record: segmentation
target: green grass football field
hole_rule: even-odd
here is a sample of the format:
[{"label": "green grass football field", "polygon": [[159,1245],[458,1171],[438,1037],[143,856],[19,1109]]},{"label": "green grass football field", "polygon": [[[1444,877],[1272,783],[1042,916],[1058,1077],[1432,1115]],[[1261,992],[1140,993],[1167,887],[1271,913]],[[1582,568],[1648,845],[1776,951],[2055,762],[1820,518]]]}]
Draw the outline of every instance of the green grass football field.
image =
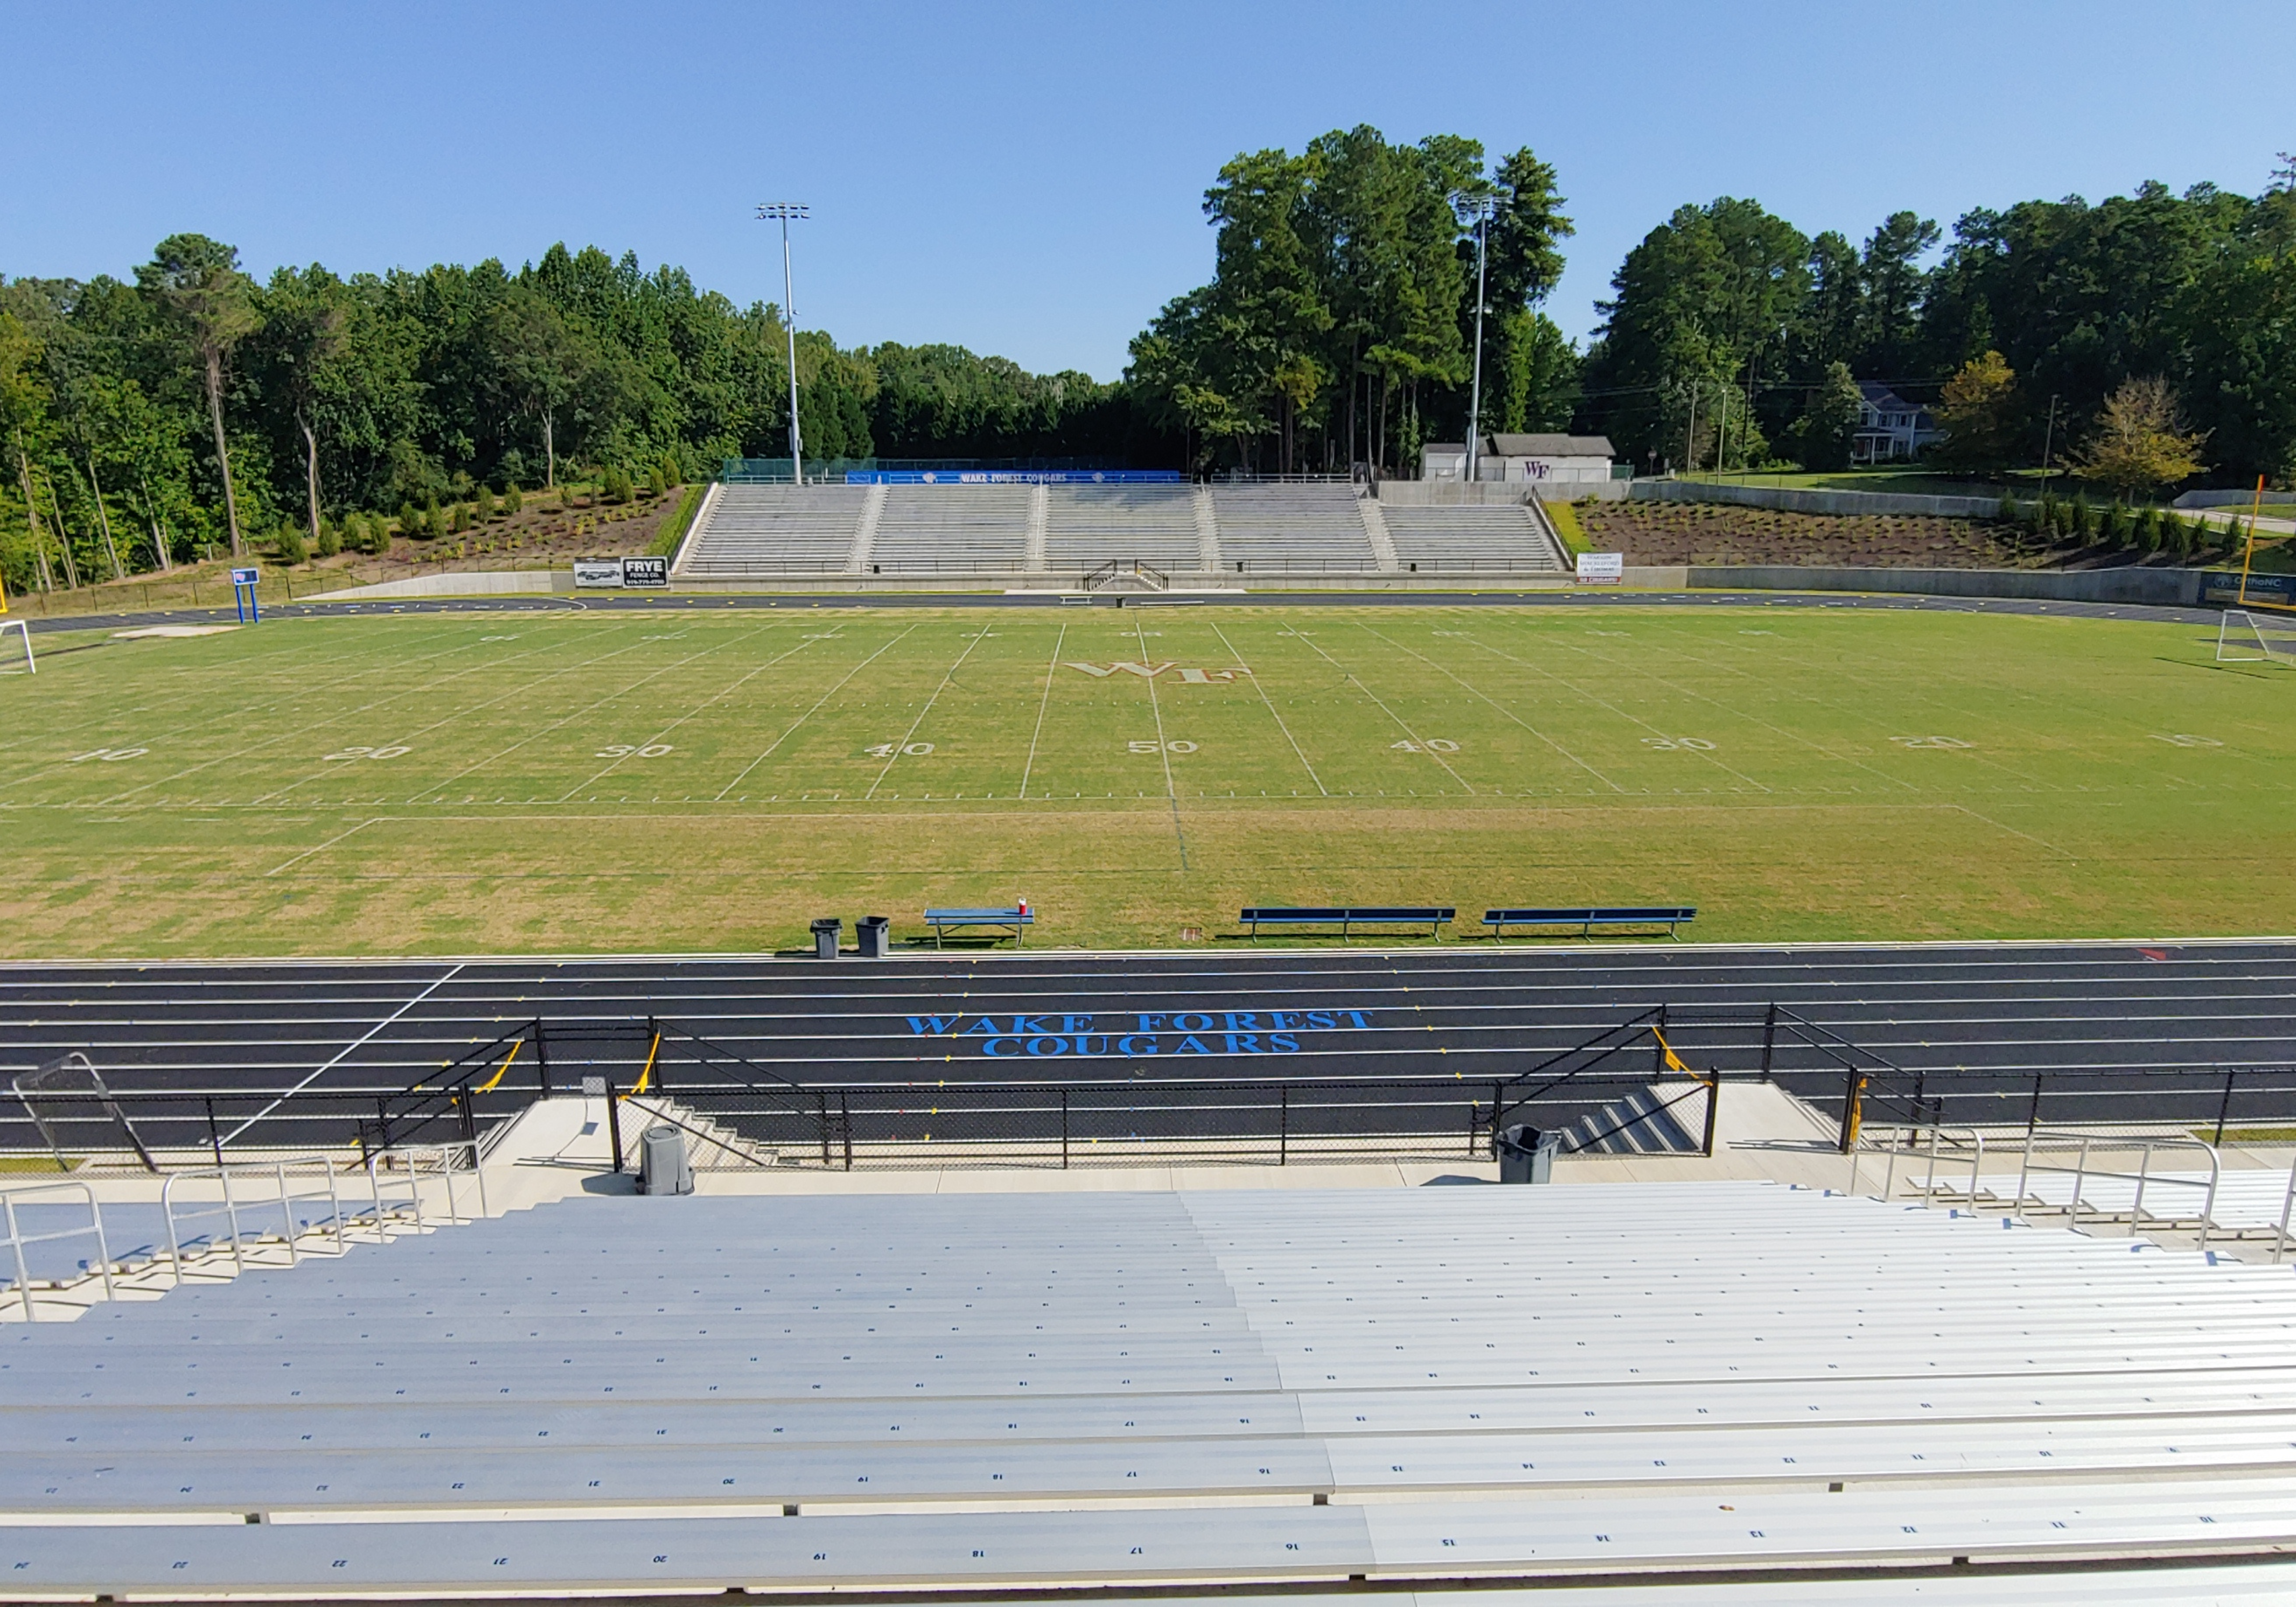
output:
[{"label": "green grass football field", "polygon": [[734,610],[291,619],[194,639],[43,635],[38,675],[0,674],[0,951],[11,956],[746,950],[800,944],[810,916],[888,914],[906,937],[926,905],[1036,903],[1034,946],[1224,944],[1243,903],[1562,904],[1688,902],[1704,939],[2182,935],[2289,932],[2296,808],[2296,672],[2214,660],[2214,627],[2009,614],[1656,605],[1642,607]]}]

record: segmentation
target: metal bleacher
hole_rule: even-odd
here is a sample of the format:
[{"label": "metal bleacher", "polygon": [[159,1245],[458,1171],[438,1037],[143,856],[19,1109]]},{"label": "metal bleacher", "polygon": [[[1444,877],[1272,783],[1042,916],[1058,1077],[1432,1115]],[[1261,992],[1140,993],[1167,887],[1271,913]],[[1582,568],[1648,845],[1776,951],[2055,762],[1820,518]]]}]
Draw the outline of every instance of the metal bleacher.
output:
[{"label": "metal bleacher", "polygon": [[841,486],[767,487],[724,485],[717,487],[698,521],[697,537],[678,557],[678,578],[701,580],[834,573],[845,570],[868,494],[867,488]]},{"label": "metal bleacher", "polygon": [[2285,1271],[1938,1210],[1766,1185],[1705,1183],[1354,1191],[1027,1194],[586,1197],[49,1324],[0,1329],[0,1575],[22,1596],[1032,1589],[1284,1585],[1626,1578],[1676,1571],[1789,1601],[1779,1570],[1827,1569],[1836,1594],[1927,1568],[1937,1597],[1960,1602],[1957,1563],[2079,1562],[2080,1600],[2117,1600],[2113,1561],[2256,1556],[2296,1542],[2296,1287]]},{"label": "metal bleacher", "polygon": [[1522,504],[1504,504],[1411,507],[1392,505],[1383,509],[1384,521],[1399,562],[1420,572],[1475,574],[1560,573],[1564,566],[1552,542]]},{"label": "metal bleacher", "polygon": [[1193,571],[1201,567],[1200,542],[1195,520],[1195,490],[1189,485],[1170,486],[1073,486],[1051,488],[1047,504],[1046,566],[1053,570],[1089,570],[1109,562],[1143,562],[1166,572]]},{"label": "metal bleacher", "polygon": [[1370,572],[1380,568],[1350,485],[1301,483],[1296,484],[1215,486],[1211,491],[1224,568],[1242,573]]},{"label": "metal bleacher", "polygon": [[1031,488],[1025,485],[899,485],[888,488],[870,558],[873,571],[890,575],[973,574],[1020,574],[1025,568]]}]

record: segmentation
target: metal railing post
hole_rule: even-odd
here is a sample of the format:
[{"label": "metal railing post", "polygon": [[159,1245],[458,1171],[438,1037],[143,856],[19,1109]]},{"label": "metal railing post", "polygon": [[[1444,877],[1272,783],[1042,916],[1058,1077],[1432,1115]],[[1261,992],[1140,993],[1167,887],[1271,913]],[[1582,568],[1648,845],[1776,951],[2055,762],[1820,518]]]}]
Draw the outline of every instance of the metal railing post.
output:
[{"label": "metal railing post", "polygon": [[1761,1058],[1761,1075],[1766,1081],[1772,1078],[1774,1053],[1779,1006],[1774,1002],[1766,1006]]},{"label": "metal railing post", "polygon": [[1714,1154],[1717,1137],[1718,1113],[1718,1093],[1723,1073],[1717,1068],[1710,1068],[1707,1093],[1705,1119],[1701,1153],[1710,1160]]},{"label": "metal railing post", "polygon": [[842,1131],[844,1169],[849,1173],[854,1168],[852,1127],[849,1101],[846,1094],[840,1093],[839,1098],[840,1122]]},{"label": "metal railing post", "polygon": [[554,1096],[544,1023],[538,1016],[534,1022],[534,1028],[539,1092],[539,1097],[545,1100]]},{"label": "metal railing post", "polygon": [[2272,1259],[2273,1264],[2277,1265],[2283,1260],[2286,1249],[2292,1210],[2296,1210],[2296,1162],[2292,1162],[2288,1185],[2284,1196],[2284,1206],[2279,1218]]},{"label": "metal railing post", "polygon": [[27,1323],[37,1323],[36,1308],[31,1296],[29,1269],[20,1231],[16,1217],[14,1200],[11,1196],[0,1195],[0,1206],[4,1206],[8,1233],[17,1272],[17,1287]]},{"label": "metal railing post", "polygon": [[2149,1174],[2149,1165],[2153,1146],[2148,1142],[2140,1148],[2140,1162],[2131,1214],[2130,1234],[2132,1238],[2136,1236],[2143,1214],[2143,1202]]},{"label": "metal railing post", "polygon": [[224,1165],[223,1147],[212,1095],[204,1095],[203,1100],[211,1150],[217,1166]]},{"label": "metal railing post", "polygon": [[1279,1084],[1279,1150],[1278,1165],[1288,1165],[1288,1083]]},{"label": "metal railing post", "polygon": [[1862,1095],[1866,1080],[1854,1065],[1847,1070],[1841,1122],[1840,1147],[1842,1153],[1850,1153],[1857,1143],[1862,1117]]},{"label": "metal railing post", "polygon": [[1069,1090],[1063,1087],[1061,1091],[1061,1113],[1062,1168],[1068,1169],[1070,1166],[1070,1103]]},{"label": "metal railing post", "polygon": [[2222,1144],[2238,1068],[2231,1068],[2226,1070],[2224,1087],[2214,1130],[2213,1143],[2218,1146]]},{"label": "metal railing post", "polygon": [[606,1101],[610,1142],[612,1152],[611,1175],[620,1175],[624,1168],[619,1104],[612,1078],[603,1078]]},{"label": "metal railing post", "polygon": [[2091,1140],[2088,1136],[2084,1136],[2077,1159],[2074,1185],[2068,1213],[2068,1226],[2077,1223],[2082,1205],[2081,1191],[2086,1174],[2086,1168]]}]

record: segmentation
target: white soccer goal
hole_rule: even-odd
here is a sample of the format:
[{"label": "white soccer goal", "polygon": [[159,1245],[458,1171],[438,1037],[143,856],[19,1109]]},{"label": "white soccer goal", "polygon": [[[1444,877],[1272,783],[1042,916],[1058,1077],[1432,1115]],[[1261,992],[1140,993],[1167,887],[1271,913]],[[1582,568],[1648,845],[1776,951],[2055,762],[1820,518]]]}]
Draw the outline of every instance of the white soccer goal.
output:
[{"label": "white soccer goal", "polygon": [[28,622],[21,619],[0,619],[0,668],[4,668],[5,663],[4,645],[6,635],[12,627],[21,636],[24,667],[27,673],[37,674],[37,667],[29,638]]},{"label": "white soccer goal", "polygon": [[2240,610],[2227,610],[2221,618],[2216,655],[2217,662],[2273,662],[2296,668],[2296,619],[2268,614],[2260,615]]}]

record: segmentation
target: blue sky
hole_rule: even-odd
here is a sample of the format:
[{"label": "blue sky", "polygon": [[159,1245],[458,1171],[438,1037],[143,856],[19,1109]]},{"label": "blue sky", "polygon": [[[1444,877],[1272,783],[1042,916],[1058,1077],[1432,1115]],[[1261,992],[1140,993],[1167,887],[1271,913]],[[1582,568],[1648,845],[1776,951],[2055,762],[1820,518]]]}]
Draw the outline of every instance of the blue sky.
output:
[{"label": "blue sky", "polygon": [[0,152],[0,275],[124,274],[168,232],[199,229],[236,243],[252,271],[317,259],[340,272],[535,256],[557,239],[677,264],[738,299],[781,299],[777,240],[750,215],[759,200],[809,201],[798,247],[800,318],[846,342],[952,340],[1043,368],[1116,374],[1128,339],[1163,301],[1207,276],[1212,250],[1200,193],[1229,155],[1366,121],[1398,139],[1456,131],[1499,153],[1527,143],[1557,167],[1579,229],[1552,314],[1579,337],[1624,250],[1678,203],[1749,194],[1801,226],[1863,235],[1888,211],[1908,206],[1947,225],[1969,206],[2126,191],[2145,178],[2259,189],[2296,127],[2284,113],[2296,12],[2285,0],[2212,0],[2206,5],[1941,2],[1923,6],[1248,4],[927,5],[321,4],[8,7],[8,138]]}]

